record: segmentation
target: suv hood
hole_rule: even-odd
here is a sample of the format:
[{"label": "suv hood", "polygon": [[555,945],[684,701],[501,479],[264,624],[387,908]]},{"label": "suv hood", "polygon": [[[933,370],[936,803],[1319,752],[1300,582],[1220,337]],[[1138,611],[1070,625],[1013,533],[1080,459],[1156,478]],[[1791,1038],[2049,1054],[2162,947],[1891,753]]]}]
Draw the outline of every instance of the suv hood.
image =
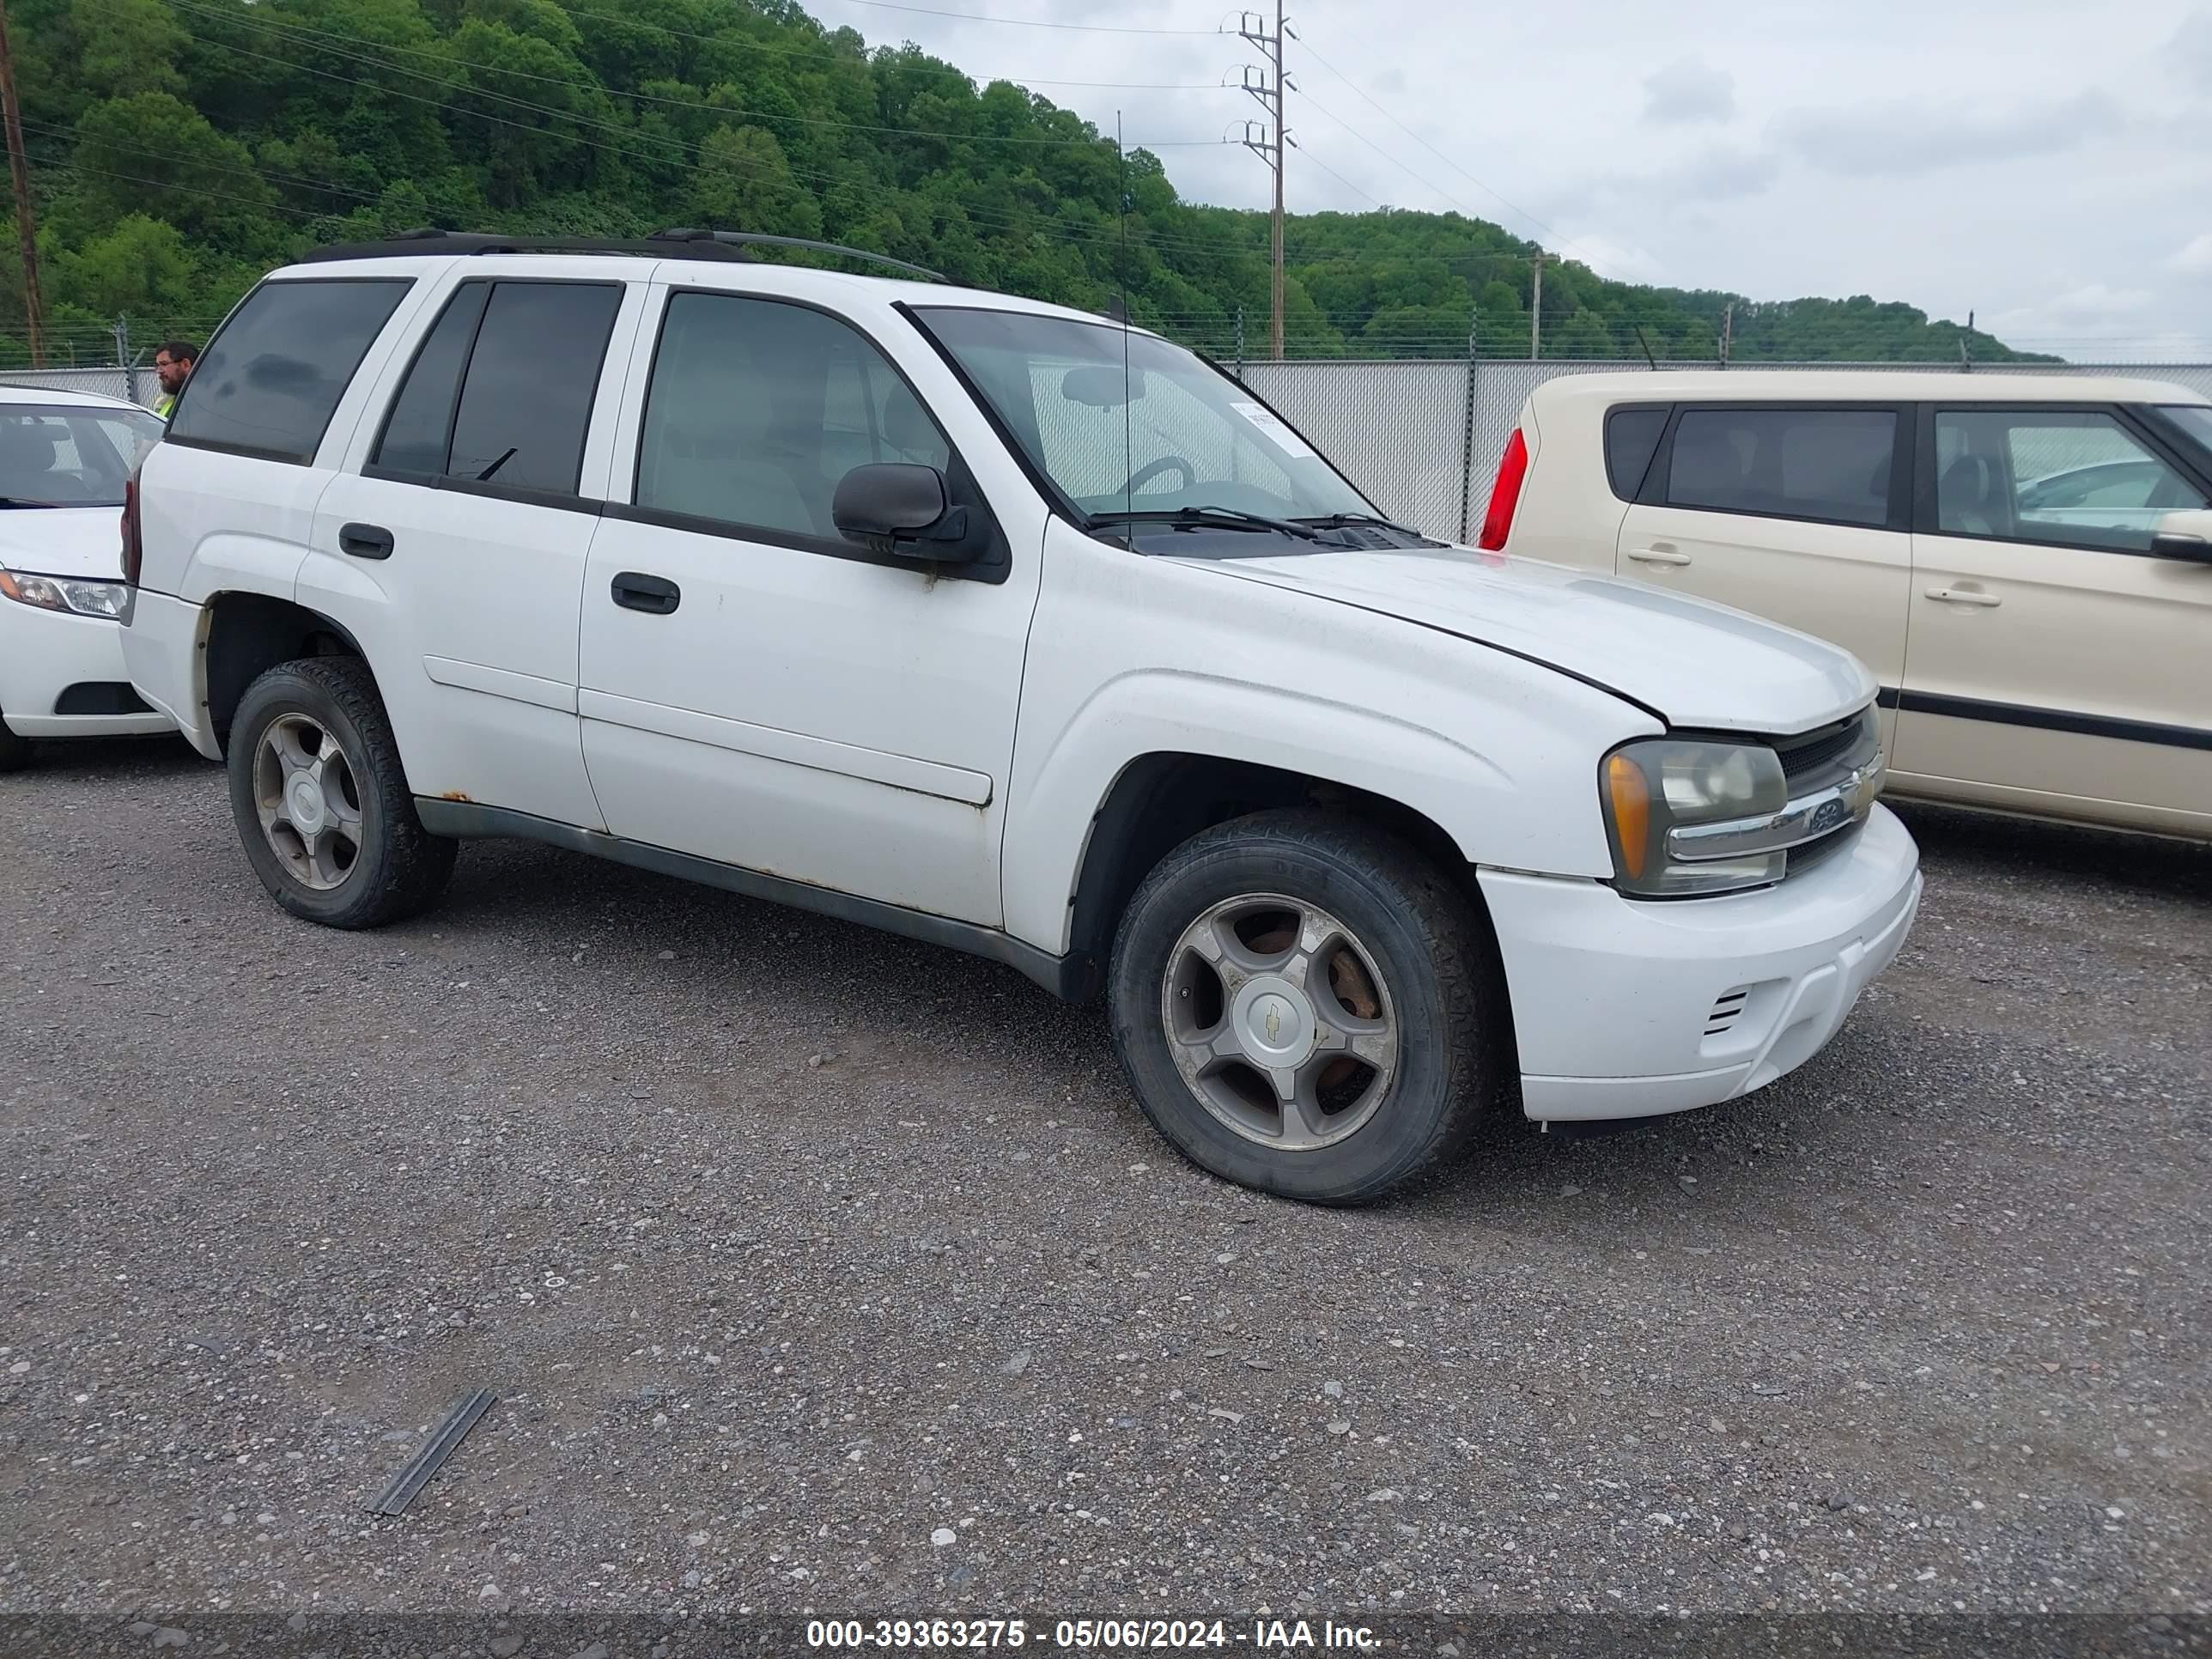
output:
[{"label": "suv hood", "polygon": [[121,579],[120,505],[109,507],[0,507],[0,566],[26,573],[112,580]]},{"label": "suv hood", "polygon": [[1656,712],[1672,726],[1790,735],[1842,718],[1873,699],[1877,684],[1851,654],[1818,640],[1723,606],[1601,574],[1454,547],[1178,561],[1234,579],[1250,580],[1401,618],[1547,665]]}]

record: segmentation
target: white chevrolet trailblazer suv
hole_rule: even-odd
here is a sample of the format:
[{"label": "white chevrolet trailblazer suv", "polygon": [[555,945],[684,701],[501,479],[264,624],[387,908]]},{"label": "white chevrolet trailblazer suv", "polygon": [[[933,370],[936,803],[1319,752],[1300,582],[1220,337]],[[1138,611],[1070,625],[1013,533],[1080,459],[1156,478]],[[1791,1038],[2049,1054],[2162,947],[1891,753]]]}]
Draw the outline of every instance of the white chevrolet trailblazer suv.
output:
[{"label": "white chevrolet trailblazer suv", "polygon": [[343,928],[387,923],[437,898],[461,837],[524,836],[999,958],[1071,1000],[1103,990],[1133,1091],[1158,1129],[1204,1168],[1267,1191],[1334,1203],[1376,1198],[1454,1146],[1486,1101],[1516,1094],[1532,1120],[1614,1120],[1709,1105],[1765,1085],[1820,1050],[1905,937],[1922,889],[1912,840],[1875,797],[1884,775],[1872,678],[1845,652],[1730,611],[1602,575],[1446,546],[1393,525],[1252,392],[1200,358],[1144,331],[1001,295],[754,261],[731,235],[672,232],[641,244],[522,243],[429,234],[327,254],[265,280],[213,339],[124,512],[131,678],[228,775],[245,851],[271,896],[296,915]]}]

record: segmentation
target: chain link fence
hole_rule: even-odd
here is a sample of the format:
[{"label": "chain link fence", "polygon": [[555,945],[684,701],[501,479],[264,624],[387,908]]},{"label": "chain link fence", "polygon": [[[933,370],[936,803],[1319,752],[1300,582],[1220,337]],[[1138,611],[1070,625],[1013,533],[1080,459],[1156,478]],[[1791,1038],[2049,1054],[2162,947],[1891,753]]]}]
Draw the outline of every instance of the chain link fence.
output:
[{"label": "chain link fence", "polygon": [[[1468,362],[1316,361],[1244,364],[1243,380],[1330,458],[1387,514],[1433,536],[1464,541],[1480,520],[1499,457],[1527,398],[1539,385],[1559,376],[1599,373],[1651,373],[1644,361],[1479,360]],[[2212,399],[2212,364],[2069,364],[2002,366],[1981,372],[2056,375],[2107,374],[2177,386]],[[1787,370],[1958,373],[1952,363],[1736,363],[1729,371],[1750,375]],[[1718,363],[1667,362],[1659,372],[1718,368]]]},{"label": "chain link fence", "polygon": [[[1242,380],[1305,434],[1389,515],[1435,537],[1465,541],[1481,517],[1500,453],[1526,400],[1537,386],[1559,376],[1597,373],[1650,373],[1644,361],[1478,360],[1468,361],[1313,361],[1244,363]],[[0,386],[103,393],[151,407],[161,393],[152,369],[112,368],[0,371]],[[1984,372],[2057,375],[2108,374],[2176,386],[2212,399],[2212,364],[2069,364],[2008,365]],[[1956,373],[1951,364],[1737,363],[1729,372],[1750,375],[1794,369]],[[1663,372],[1719,368],[1716,363],[1668,362]]]}]

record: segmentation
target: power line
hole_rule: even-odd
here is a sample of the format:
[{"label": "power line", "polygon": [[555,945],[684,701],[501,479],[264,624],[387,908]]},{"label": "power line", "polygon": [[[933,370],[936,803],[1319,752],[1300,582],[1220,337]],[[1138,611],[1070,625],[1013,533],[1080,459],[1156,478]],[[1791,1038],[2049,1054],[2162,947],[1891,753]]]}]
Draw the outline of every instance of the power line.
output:
[{"label": "power line", "polygon": [[[265,171],[246,164],[220,162],[198,158],[181,162],[174,152],[123,143],[102,136],[96,141],[100,147],[174,162],[191,168],[204,168],[251,176],[264,183],[281,183],[298,188],[352,197],[366,202],[377,203],[385,200],[383,194],[364,191],[334,182]],[[67,142],[81,142],[74,130],[27,121],[24,126],[49,137]]]},{"label": "power line", "polygon": [[[749,52],[817,58],[834,66],[891,70],[902,74],[932,74],[956,77],[964,82],[1003,82],[1024,85],[1055,85],[1155,90],[1219,90],[1218,83],[1096,82],[1011,74],[981,76],[948,64],[893,61],[887,64],[880,59],[853,55],[831,49],[778,45],[740,33],[707,34],[639,19],[575,7],[557,0],[565,14],[712,46],[742,47]],[[896,58],[898,48],[878,49]]]},{"label": "power line", "polygon": [[1380,147],[1346,120],[1308,94],[1301,91],[1300,96],[1308,106],[1331,120],[1369,149],[1451,204],[1472,220],[1480,217],[1447,191],[1415,171],[1397,157]]},{"label": "power line", "polygon": [[[469,82],[457,82],[428,74],[423,70],[355,52],[338,51],[333,54],[359,64],[392,69],[430,82],[443,90],[468,93],[557,121],[616,134],[624,138],[696,156],[705,155],[702,147],[677,137],[648,133],[504,94]],[[240,56],[391,96],[420,103],[454,114],[513,128],[520,131],[544,135],[544,127],[387,87],[380,83],[258,52],[195,31],[197,37]],[[996,228],[1017,234],[1031,234],[1072,243],[1108,243],[1112,234],[1103,227],[1088,232],[1046,220],[1024,222],[967,210],[962,211],[964,222],[986,228]],[[1256,252],[1233,234],[1219,241],[1199,242],[1154,233],[1146,234],[1144,245],[1160,253],[1186,252],[1212,258]],[[845,189],[869,189],[840,175],[787,167],[787,179],[763,175],[760,181],[770,187],[805,194],[795,181],[803,179]],[[1480,249],[1464,248],[1409,253],[1392,258],[1417,263],[1433,258],[1448,261],[1469,258],[1527,263],[1528,256]],[[1314,250],[1309,247],[1297,257],[1301,264],[1386,263],[1356,250]],[[611,143],[572,135],[567,140],[637,161],[653,162],[665,159],[635,149],[629,143]],[[294,178],[290,181],[299,187],[321,189],[368,201],[382,199],[333,181]],[[302,27],[301,32],[375,50],[374,44]],[[556,82],[577,91],[606,90],[592,83],[564,80]],[[180,9],[207,14],[210,9],[191,3],[191,0],[174,0]],[[246,21],[249,27],[270,33],[272,26],[227,15],[224,21]],[[452,68],[465,68],[466,61],[440,58],[439,61]],[[867,192],[890,198],[896,193],[878,188]],[[277,27],[272,31],[279,35],[293,32],[289,27]],[[482,66],[490,74],[515,73]],[[1323,169],[1343,182],[1342,176],[1325,166]],[[438,56],[430,53],[410,52],[414,56]],[[556,77],[532,76],[550,81]],[[919,130],[890,130],[908,132]]]},{"label": "power line", "polygon": [[[442,80],[419,69],[335,48],[324,48],[336,56],[361,65],[389,69],[427,81],[446,91],[467,93],[541,116],[701,157],[707,154],[703,147],[678,137],[647,133],[469,83]],[[532,134],[548,136],[544,127],[276,56],[193,30],[193,37],[241,57]],[[1042,220],[1032,222],[1008,219],[964,208],[960,210],[966,223],[1075,243],[1110,244],[1115,234],[1103,227],[1088,233]],[[860,185],[842,176],[787,165],[787,179],[755,174],[768,187],[807,195],[796,180],[803,179],[899,200],[899,192]],[[1179,252],[1213,258],[1249,251],[1236,241],[1198,242],[1148,234],[1143,245],[1158,252]],[[647,163],[663,164],[671,158],[578,135],[565,135],[566,141]],[[1353,251],[1309,256],[1305,263],[1353,261],[1364,257]],[[564,82],[579,90],[592,90],[583,82]]]},{"label": "power line", "polygon": [[309,220],[320,220],[341,216],[311,210],[292,208],[278,203],[210,190],[202,186],[182,185],[171,180],[152,178],[95,167],[77,161],[59,160],[40,156],[40,164],[59,170],[137,183],[159,189],[181,191],[186,193],[268,211],[276,212]]},{"label": "power line", "polygon": [[[648,133],[463,82],[452,81],[360,52],[332,48],[333,55],[361,65],[396,70],[450,92],[468,93],[541,116],[696,156],[704,156],[703,147],[677,137]],[[544,134],[543,127],[257,51],[192,29],[196,37],[240,56],[530,133]],[[1046,222],[1022,222],[963,209],[966,222],[1074,243],[1107,244],[1113,234],[1103,228],[1088,233]],[[1209,257],[1255,251],[1233,239],[1222,243],[1200,242],[1148,233],[1143,245],[1163,252],[1182,252]],[[848,190],[866,187],[839,175],[786,165],[788,179],[756,175],[767,186],[805,195],[795,180],[803,179]],[[657,163],[666,160],[631,147],[573,135],[568,141],[638,161]],[[1308,251],[1299,255],[1299,264],[1352,264],[1369,258],[1355,250]],[[1527,256],[1463,250],[1452,254],[1410,256],[1527,260]],[[215,15],[281,38],[291,29],[222,14]],[[324,31],[307,31],[375,52],[379,46]],[[592,83],[562,80],[558,83],[578,91],[605,90]],[[189,0],[173,0],[182,10],[210,11]],[[867,193],[889,198],[895,193],[877,187]],[[448,67],[463,67],[460,60],[441,58]]]},{"label": "power line", "polygon": [[1302,143],[1297,146],[1305,160],[1380,211],[1383,204],[1325,163],[1314,153],[1310,144]]},{"label": "power line", "polygon": [[[635,161],[664,165],[672,158],[574,134],[550,134],[544,127],[389,87],[358,77],[262,52],[194,32],[195,37],[239,56],[375,92],[542,137],[550,136]],[[643,133],[484,88],[441,81],[404,65],[385,64],[452,91],[466,91],[560,121],[625,135],[647,143],[703,158],[704,147],[678,137]],[[964,222],[1070,242],[1106,245],[1115,239],[1105,228],[1088,234],[1043,220],[1034,222],[1009,220],[962,207]],[[787,178],[755,174],[764,186],[807,195],[797,180],[803,179],[886,198],[910,200],[892,191],[863,185],[846,177],[787,166]],[[1146,245],[1159,250],[1182,251],[1214,257],[1239,251],[1233,244],[1198,244],[1148,236]],[[356,63],[375,64],[377,60],[337,52]]]},{"label": "power line", "polygon": [[897,0],[845,0],[845,3],[877,9],[969,21],[1042,29],[1152,36],[1156,37],[1212,35],[1221,33],[1220,29],[1164,28],[1129,26],[1084,24],[1010,17],[949,10],[899,3]]},{"label": "power line", "polygon": [[[591,84],[561,76],[488,64],[439,51],[374,41],[287,21],[280,25],[240,15],[235,8],[216,8],[186,0],[168,0],[173,9],[223,21],[240,23],[275,38],[308,35],[380,53],[399,53],[431,60],[450,69],[468,70],[662,106],[749,119],[908,137],[926,137],[969,143],[1062,147],[1103,143],[1100,137],[1001,136],[862,123],[787,114]],[[1216,140],[1169,140],[1137,143],[1136,148],[1180,147]],[[467,82],[447,82],[457,89],[488,91]]]},{"label": "power line", "polygon": [[[1496,201],[1548,235],[1563,248],[1576,246],[1556,229],[1504,196],[1403,123],[1395,115],[1317,52],[1308,41],[1308,54],[1316,63],[1358,94],[1365,102],[1412,138]],[[1600,268],[1585,255],[1583,261],[1595,270]]]}]

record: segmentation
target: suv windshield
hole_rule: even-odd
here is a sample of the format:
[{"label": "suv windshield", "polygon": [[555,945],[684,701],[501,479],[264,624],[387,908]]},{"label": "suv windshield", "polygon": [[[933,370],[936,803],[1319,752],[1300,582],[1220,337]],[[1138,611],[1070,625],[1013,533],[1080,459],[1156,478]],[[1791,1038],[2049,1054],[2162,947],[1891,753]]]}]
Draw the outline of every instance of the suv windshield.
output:
[{"label": "suv windshield", "polygon": [[1096,520],[1118,514],[1167,515],[1197,507],[1277,520],[1373,517],[1376,510],[1324,459],[1241,386],[1182,347],[1115,325],[1018,312],[929,307],[917,313],[969,377],[1032,462],[1080,511]]},{"label": "suv windshield", "polygon": [[0,507],[118,507],[123,501],[125,484],[145,450],[161,438],[165,428],[156,416],[119,409],[18,405],[0,407]]}]

